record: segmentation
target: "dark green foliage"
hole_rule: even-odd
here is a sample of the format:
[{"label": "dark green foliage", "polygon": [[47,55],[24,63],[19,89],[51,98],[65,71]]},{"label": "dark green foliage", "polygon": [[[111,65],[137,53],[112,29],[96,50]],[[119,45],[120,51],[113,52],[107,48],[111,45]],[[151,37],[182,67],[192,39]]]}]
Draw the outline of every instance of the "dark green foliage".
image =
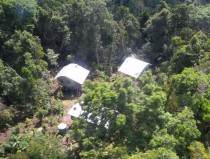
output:
[{"label": "dark green foliage", "polygon": [[209,8],[210,8],[209,5],[204,5],[206,6],[203,6],[195,8],[191,14],[190,22],[191,26],[191,28],[192,28],[198,31],[202,30],[203,32],[208,33],[209,31],[209,27],[207,27],[209,24],[209,17],[210,19]]},{"label": "dark green foliage", "polygon": [[175,90],[175,96],[177,96],[177,100],[179,107],[187,106],[191,107],[194,112],[196,116],[205,121],[208,122],[209,118],[209,113],[208,109],[209,105],[209,99],[208,101],[209,95],[209,89],[208,87],[209,77],[208,75],[204,75],[203,76],[201,72],[196,72],[191,68],[187,69],[186,69],[180,74],[172,76],[172,89]]},{"label": "dark green foliage", "polygon": [[39,159],[43,158],[50,159],[65,159],[67,156],[67,154],[63,148],[60,143],[60,138],[58,137],[54,138],[52,135],[39,133],[35,133],[34,136],[30,136],[30,134],[27,134],[27,133],[20,136],[18,136],[12,135],[9,142],[5,143],[4,146],[5,151],[10,152],[8,155],[9,158],[32,158]]},{"label": "dark green foliage", "polygon": [[196,67],[196,69],[201,70],[205,73],[208,74],[210,73],[210,67],[209,69],[210,64],[209,66],[210,62],[210,52],[205,52],[202,58],[200,58],[199,63],[199,67]]},{"label": "dark green foliage", "polygon": [[147,159],[160,159],[171,158],[176,159],[180,158],[172,151],[164,148],[159,148],[157,149],[149,150],[144,153],[141,152],[136,154],[129,158],[134,159],[142,158]]},{"label": "dark green foliage", "polygon": [[10,67],[4,65],[4,63],[0,60],[0,93],[1,97],[5,97],[9,102],[10,103],[17,103],[21,101],[23,92],[22,91],[22,83],[23,79],[19,76],[15,70]]},{"label": "dark green foliage", "polygon": [[173,33],[175,33],[179,35],[179,32],[184,28],[190,27],[189,26],[190,14],[190,10],[191,10],[193,6],[191,6],[184,4],[183,4],[176,6],[172,11],[173,14],[172,15],[170,25],[171,23],[170,29],[171,29]]},{"label": "dark green foliage", "polygon": [[9,124],[12,124],[14,119],[14,114],[15,110],[11,108],[12,109],[8,109],[0,108],[0,129],[1,131],[5,131],[9,126]]},{"label": "dark green foliage", "polygon": [[60,142],[59,138],[54,138],[54,137],[47,134],[45,135],[39,135],[37,134],[30,140],[29,145],[26,151],[29,157],[31,158],[35,158],[58,159],[66,158],[67,154],[60,144]]},{"label": "dark green foliage", "polygon": [[26,22],[31,20],[34,15],[35,17],[35,15],[37,11],[37,4],[35,0],[22,0],[16,1],[12,0],[10,1],[14,4],[15,14],[17,19],[21,24],[26,23]]},{"label": "dark green foliage", "polygon": [[146,24],[146,28],[144,30],[144,34],[146,34],[147,43],[143,45],[143,50],[142,50],[146,57],[148,57],[152,62],[153,63],[157,60],[162,58],[166,58],[168,56],[164,54],[166,51],[166,47],[167,39],[171,36],[165,36],[168,35],[170,10],[163,8],[160,12],[155,14],[152,18],[148,20]]},{"label": "dark green foliage", "polygon": [[[20,121],[24,121],[28,129],[33,125],[32,118],[37,117],[44,128],[45,134],[36,134],[33,127],[34,134],[21,134],[21,127],[15,127],[11,130],[13,134],[10,140],[1,146],[0,156],[12,158],[67,158],[67,150],[70,158],[188,158],[209,158],[208,147],[209,143],[210,105],[210,36],[209,32],[210,10],[208,0],[169,0],[163,1],[157,0],[38,0],[0,0],[0,117],[0,131],[6,131],[11,126],[15,125]],[[60,139],[51,134],[47,134],[48,124],[53,127],[54,121],[54,114],[63,114],[63,107],[60,101],[50,96],[52,92],[52,85],[51,78],[58,72],[58,68],[70,63],[77,63],[91,70],[90,79],[83,88],[84,96],[83,114],[78,118],[74,119],[74,122],[67,134],[67,147],[60,146]],[[131,55],[151,63],[151,70],[141,74],[138,80],[118,75],[117,70],[125,58]]]},{"label": "dark green foliage", "polygon": [[4,143],[4,145],[3,145],[6,152],[9,153],[15,153],[20,152],[26,149],[27,143],[27,138],[24,138],[27,136],[23,135],[17,136],[12,134],[10,137],[9,142]]},{"label": "dark green foliage", "polygon": [[[81,120],[79,120],[79,123],[83,123],[82,127],[78,127],[78,125],[74,123],[73,128],[75,131],[74,135],[78,140],[85,151],[91,151],[93,146],[84,145],[84,141],[91,138],[95,141],[106,142],[98,147],[102,148],[102,147],[107,146],[106,140],[112,140],[115,144],[112,146],[129,145],[128,152],[132,152],[132,149],[137,146],[140,148],[143,148],[147,142],[152,138],[152,133],[163,127],[164,118],[163,120],[162,116],[164,113],[164,104],[166,100],[166,96],[161,90],[155,83],[146,82],[141,92],[130,79],[123,79],[117,78],[115,82],[111,85],[105,82],[100,85],[97,83],[87,85],[86,91],[88,91],[84,101],[88,105],[83,107],[87,112]],[[88,123],[84,123],[88,113],[93,113],[90,115],[90,119],[93,120],[93,125],[89,125]],[[109,126],[106,131],[104,125],[109,120]],[[85,132],[88,128],[88,133],[82,134],[78,132]],[[109,99],[111,103],[103,103]],[[98,117],[101,119],[100,123],[96,120]],[[93,145],[98,146],[96,143]],[[94,129],[90,128],[94,126]],[[139,92],[138,94],[134,92]],[[101,135],[102,132],[103,138]]]},{"label": "dark green foliage", "polygon": [[4,49],[3,60],[6,60],[9,65],[13,68],[19,73],[21,73],[21,70],[23,66],[32,67],[29,69],[33,69],[32,72],[34,77],[37,78],[41,76],[41,72],[46,66],[46,64],[42,59],[44,55],[43,49],[40,43],[40,39],[37,37],[26,31],[20,32],[22,31],[16,31],[14,35],[7,41],[5,43]]}]

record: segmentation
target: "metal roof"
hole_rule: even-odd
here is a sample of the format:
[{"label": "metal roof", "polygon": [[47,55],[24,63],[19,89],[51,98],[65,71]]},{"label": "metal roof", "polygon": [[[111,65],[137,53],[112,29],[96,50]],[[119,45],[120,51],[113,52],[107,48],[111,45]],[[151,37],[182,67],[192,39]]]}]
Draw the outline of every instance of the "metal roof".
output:
[{"label": "metal roof", "polygon": [[138,77],[145,68],[145,67],[149,65],[150,64],[143,61],[136,59],[132,57],[129,57],[125,59],[125,60],[118,70],[118,71],[126,74],[131,76],[135,78],[139,78]]},{"label": "metal roof", "polygon": [[67,65],[63,67],[55,77],[56,80],[58,78],[64,76],[80,84],[83,84],[88,75],[90,71],[82,67],[77,64],[72,63],[72,64]]},{"label": "metal roof", "polygon": [[79,103],[77,103],[74,105],[73,106],[67,114],[68,114],[74,117],[79,117],[82,113],[82,109]]}]

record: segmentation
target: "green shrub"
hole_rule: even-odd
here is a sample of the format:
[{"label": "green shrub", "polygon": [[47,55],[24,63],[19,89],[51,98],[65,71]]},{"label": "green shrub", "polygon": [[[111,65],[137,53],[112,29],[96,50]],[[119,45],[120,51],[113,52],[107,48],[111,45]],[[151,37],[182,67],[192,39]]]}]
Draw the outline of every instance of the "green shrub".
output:
[{"label": "green shrub", "polygon": [[39,159],[43,158],[44,159],[66,159],[67,157],[67,153],[65,149],[61,146],[60,142],[60,138],[56,138],[53,136],[48,134],[44,134],[46,135],[39,133],[41,134],[35,134],[35,136],[30,140],[29,145],[26,150],[26,151],[30,158]]},{"label": "green shrub", "polygon": [[1,130],[6,130],[7,129],[9,125],[13,123],[14,115],[14,110],[12,109],[0,109],[0,130],[3,129]]}]

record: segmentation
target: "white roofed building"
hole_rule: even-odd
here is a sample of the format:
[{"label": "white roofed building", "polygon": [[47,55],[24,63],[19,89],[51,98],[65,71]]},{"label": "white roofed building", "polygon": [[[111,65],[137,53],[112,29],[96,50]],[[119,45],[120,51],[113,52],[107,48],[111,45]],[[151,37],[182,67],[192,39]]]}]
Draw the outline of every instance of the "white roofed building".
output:
[{"label": "white roofed building", "polygon": [[72,63],[72,64],[67,65],[63,67],[55,77],[55,79],[59,79],[58,80],[61,85],[66,87],[67,88],[73,88],[78,87],[78,84],[81,85],[83,84],[88,75],[90,71],[82,67],[77,64]]},{"label": "white roofed building", "polygon": [[78,103],[77,103],[74,105],[73,106],[67,114],[74,118],[78,118],[82,113],[82,108],[80,104]]},{"label": "white roofed building", "polygon": [[145,62],[132,57],[129,57],[125,59],[125,60],[118,70],[118,71],[131,76],[135,78],[139,78],[138,77],[148,66],[150,64]]}]

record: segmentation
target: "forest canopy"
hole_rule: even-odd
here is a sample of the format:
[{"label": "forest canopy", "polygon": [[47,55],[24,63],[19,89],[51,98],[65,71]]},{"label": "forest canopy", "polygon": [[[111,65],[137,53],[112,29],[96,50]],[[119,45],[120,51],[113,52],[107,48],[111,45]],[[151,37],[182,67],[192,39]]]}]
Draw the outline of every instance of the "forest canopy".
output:
[{"label": "forest canopy", "polygon": [[[0,158],[82,158],[129,158],[133,159],[140,158],[150,159],[167,158],[210,158],[209,150],[210,138],[210,17],[210,0],[76,0],[0,0],[0,130],[1,134],[12,131],[9,139],[0,145]],[[75,119],[66,134],[67,145],[62,144],[62,136],[56,134],[54,129],[48,131],[48,125],[56,125],[63,114],[62,95],[61,89],[56,97],[51,94],[54,84],[52,80],[60,68],[70,63],[76,63],[90,70],[90,74],[82,89],[83,96],[79,99],[84,101],[82,108],[84,112],[82,116]],[[129,56],[151,63],[150,69],[142,73],[137,79],[127,76],[120,75],[117,71],[122,62]],[[33,124],[36,119],[40,120],[39,124],[43,128],[41,132],[37,132]],[[91,124],[87,124],[87,118],[92,120]]]}]

